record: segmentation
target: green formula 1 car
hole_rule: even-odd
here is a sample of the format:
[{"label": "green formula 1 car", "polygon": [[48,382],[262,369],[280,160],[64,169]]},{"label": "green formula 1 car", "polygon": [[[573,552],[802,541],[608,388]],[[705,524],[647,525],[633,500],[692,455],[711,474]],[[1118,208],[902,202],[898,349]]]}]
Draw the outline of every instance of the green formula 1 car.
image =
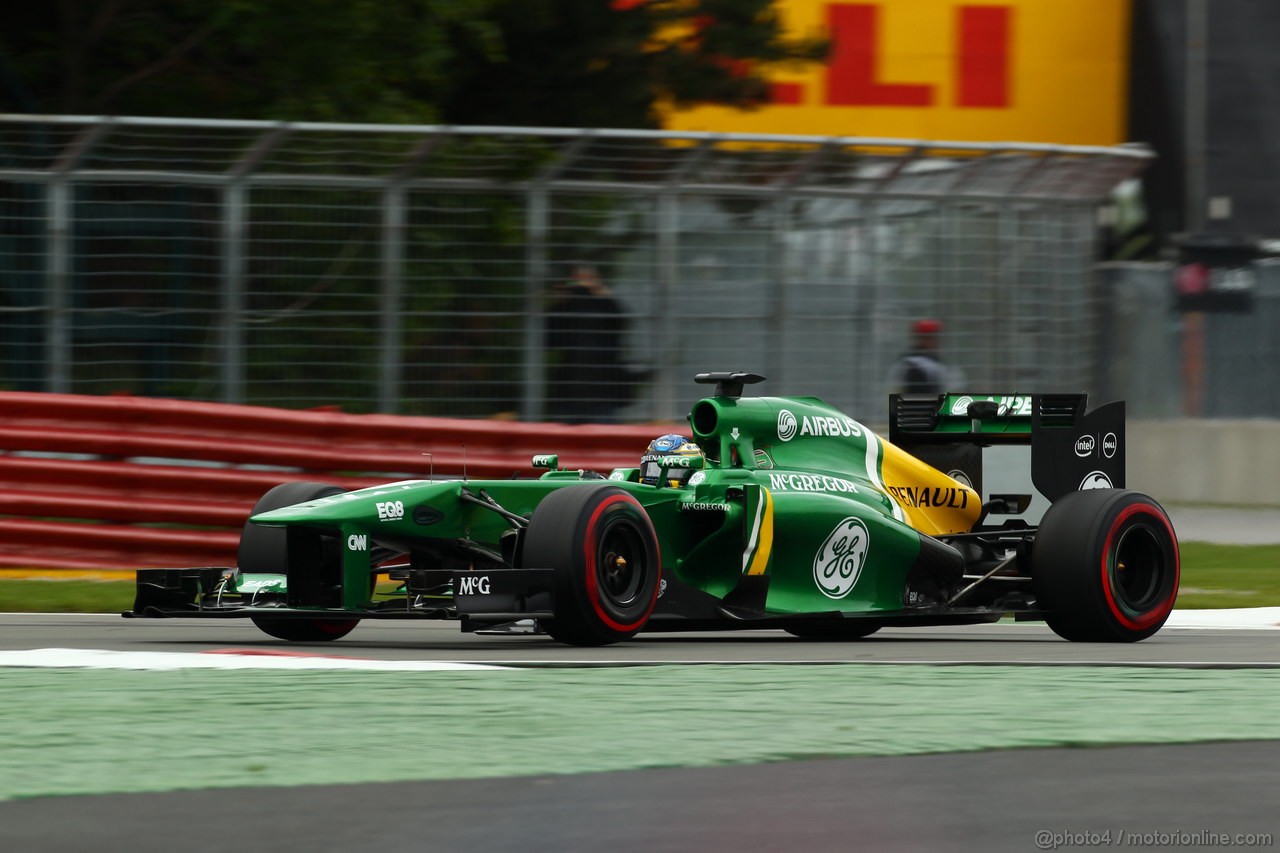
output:
[{"label": "green formula 1 car", "polygon": [[[238,568],[140,569],[132,617],[246,617],[271,636],[301,642],[343,637],[363,619],[456,619],[467,632],[530,618],[560,642],[598,646],[628,639],[640,631],[777,628],[806,639],[856,639],[889,625],[948,625],[989,622],[1007,615],[1044,620],[1061,636],[1076,641],[1135,641],[1154,635],[1170,615],[1179,585],[1179,552],[1173,526],[1157,502],[1124,486],[1124,407],[1117,402],[1087,412],[1084,394],[893,396],[888,441],[815,397],[742,397],[743,387],[763,379],[751,373],[710,373],[696,377],[716,390],[693,406],[688,420],[700,452],[649,453],[640,467],[602,474],[558,469],[557,455],[535,457],[539,479],[407,481],[349,492],[323,484],[287,482],[262,497],[242,535]],[[1031,481],[1024,493],[983,495],[983,447],[1029,444]],[[1035,491],[1051,503],[1037,526],[1020,517]]]}]

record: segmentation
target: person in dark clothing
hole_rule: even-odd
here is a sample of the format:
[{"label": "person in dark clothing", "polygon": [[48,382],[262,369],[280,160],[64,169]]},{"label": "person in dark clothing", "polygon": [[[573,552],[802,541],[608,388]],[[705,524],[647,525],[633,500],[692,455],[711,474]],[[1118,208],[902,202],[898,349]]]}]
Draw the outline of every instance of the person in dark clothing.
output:
[{"label": "person in dark clothing", "polygon": [[555,297],[547,312],[546,339],[551,363],[547,412],[552,420],[568,423],[611,421],[633,396],[635,375],[624,362],[624,350],[628,323],[621,304],[604,285],[594,267],[587,264],[577,264],[568,281],[556,288]]},{"label": "person in dark clothing", "polygon": [[940,351],[942,322],[932,319],[921,319],[912,324],[912,346],[895,367],[890,380],[891,392],[907,394],[937,394],[956,389],[962,380],[958,371],[947,366],[941,359]]}]

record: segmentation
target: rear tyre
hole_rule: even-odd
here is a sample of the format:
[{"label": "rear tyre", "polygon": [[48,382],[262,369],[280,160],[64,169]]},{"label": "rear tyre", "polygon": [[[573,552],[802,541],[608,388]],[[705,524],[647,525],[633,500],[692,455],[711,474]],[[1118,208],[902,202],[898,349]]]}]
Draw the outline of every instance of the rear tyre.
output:
[{"label": "rear tyre", "polygon": [[1091,642],[1134,642],[1156,634],[1170,615],[1179,589],[1180,565],[1177,537],[1166,513],[1152,498],[1140,493],[1124,490],[1086,490],[1069,494],[1052,505],[1044,516],[1035,539],[1032,560],[1033,588],[1048,625],[1067,640]]},{"label": "rear tyre", "polygon": [[656,604],[660,577],[660,556],[656,533],[648,516],[638,501],[623,489],[612,486],[581,485],[561,488],[550,493],[536,508],[523,538],[523,566],[554,569],[554,618],[538,622],[550,636],[562,642],[582,646],[602,646],[631,638],[644,627]]},{"label": "rear tyre", "polygon": [[808,625],[793,625],[785,628],[786,632],[803,640],[824,641],[842,641],[862,639],[878,631],[882,626],[878,624],[863,624],[857,620],[849,623],[820,624]]},{"label": "rear tyre", "polygon": [[[288,565],[287,532],[285,528],[265,527],[246,521],[240,539],[237,564],[242,572],[283,573]],[[320,642],[336,640],[350,633],[359,624],[357,619],[310,619],[303,617],[275,617],[254,615],[249,618],[264,633],[276,638],[296,642]],[[344,489],[326,484],[306,482],[292,482],[279,485],[267,491],[253,508],[252,515],[342,493]],[[324,550],[322,561],[341,560],[341,554],[335,548]]]}]

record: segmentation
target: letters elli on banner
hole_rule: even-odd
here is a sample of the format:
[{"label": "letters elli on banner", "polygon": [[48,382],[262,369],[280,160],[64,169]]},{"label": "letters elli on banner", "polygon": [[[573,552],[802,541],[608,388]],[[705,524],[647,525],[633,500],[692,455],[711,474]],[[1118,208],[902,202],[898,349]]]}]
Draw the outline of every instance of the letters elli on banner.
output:
[{"label": "letters elli on banner", "polygon": [[771,74],[773,103],[752,111],[709,106],[669,112],[665,125],[673,130],[1109,145],[1125,141],[1129,3],[1119,0],[871,0],[867,2],[823,2],[819,0],[779,0],[775,5],[789,33],[800,35],[823,33],[833,42],[828,60],[799,71],[781,68]]}]

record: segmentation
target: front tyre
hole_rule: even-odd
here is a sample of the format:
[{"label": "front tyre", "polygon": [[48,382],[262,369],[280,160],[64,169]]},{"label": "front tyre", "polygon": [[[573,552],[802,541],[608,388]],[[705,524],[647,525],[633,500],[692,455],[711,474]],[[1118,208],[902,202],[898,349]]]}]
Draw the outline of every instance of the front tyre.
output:
[{"label": "front tyre", "polygon": [[311,643],[332,641],[347,636],[358,624],[359,620],[268,617],[255,615],[250,617],[251,621],[262,631],[270,636],[286,641]]},{"label": "front tyre", "polygon": [[1144,494],[1125,490],[1086,490],[1069,494],[1052,505],[1044,516],[1035,539],[1032,566],[1033,588],[1048,625],[1067,640],[1093,642],[1134,642],[1154,635],[1170,616],[1177,595],[1180,575],[1180,559],[1176,535],[1167,514],[1153,499]]},{"label": "front tyre", "polygon": [[[240,539],[237,564],[242,572],[282,573],[288,565],[287,532],[285,528],[258,526],[246,520]],[[295,617],[255,616],[249,618],[264,633],[279,639],[296,642],[322,642],[340,639],[352,631],[360,621],[355,619],[314,619]],[[262,496],[252,510],[252,515],[342,493],[345,489],[327,484],[305,482],[290,482],[273,487]],[[341,554],[331,547],[323,553],[321,559],[341,561]]]},{"label": "front tyre", "polygon": [[554,569],[554,618],[539,622],[549,635],[564,643],[583,646],[601,646],[629,639],[644,627],[656,604],[660,577],[660,556],[656,533],[643,506],[623,488],[583,484],[556,489],[541,501],[531,518],[523,542],[523,566]]}]

